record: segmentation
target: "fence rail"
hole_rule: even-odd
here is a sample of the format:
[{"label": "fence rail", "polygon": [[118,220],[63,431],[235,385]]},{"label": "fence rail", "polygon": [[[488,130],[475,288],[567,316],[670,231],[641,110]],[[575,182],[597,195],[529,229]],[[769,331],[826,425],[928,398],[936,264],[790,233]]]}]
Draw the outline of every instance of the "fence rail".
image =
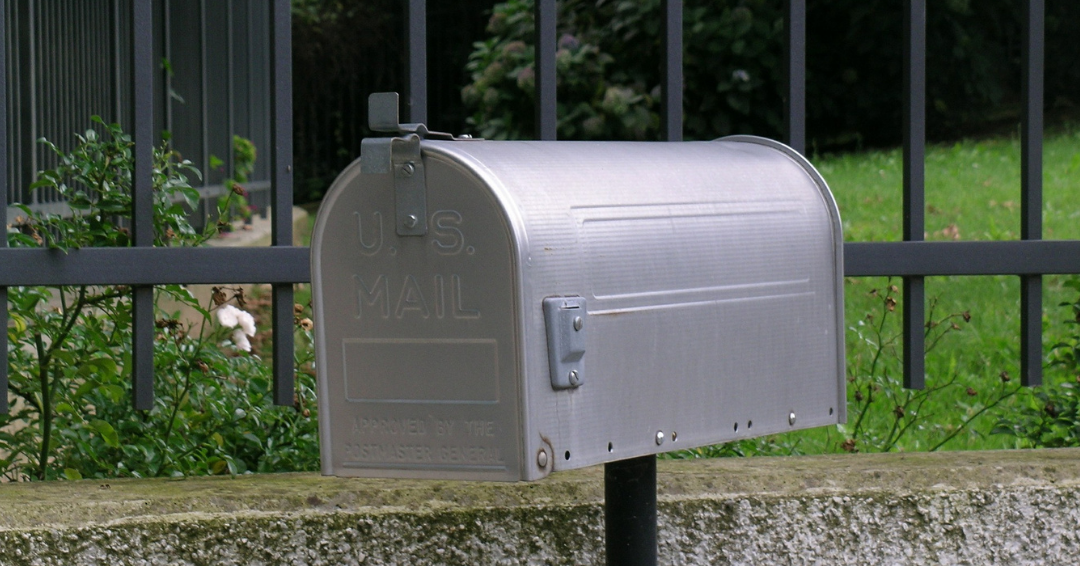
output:
[{"label": "fence rail", "polygon": [[[152,407],[152,284],[269,282],[273,284],[274,393],[277,404],[292,404],[292,284],[309,281],[308,250],[291,246],[292,156],[290,1],[272,0],[270,54],[271,84],[270,165],[273,220],[272,247],[261,249],[182,249],[149,247],[149,169],[154,88],[153,25],[139,25],[153,16],[153,0],[131,0],[134,22],[131,31],[136,159],[135,247],[119,249],[83,249],[65,255],[42,249],[0,249],[0,300],[6,301],[6,287],[20,285],[118,284],[134,285],[135,406],[141,410]],[[923,241],[925,198],[924,160],[926,141],[926,0],[904,0],[903,242],[846,243],[844,248],[846,276],[903,276],[904,386],[914,389],[924,386],[925,277],[948,275],[1013,275],[1021,278],[1021,374],[1024,385],[1038,385],[1042,378],[1041,321],[1042,274],[1080,274],[1080,241],[1042,241],[1042,169],[1044,0],[1024,0],[1021,206],[1022,228],[1020,241],[964,242],[927,242]],[[787,143],[800,151],[805,148],[806,0],[785,0],[784,108]],[[556,139],[556,0],[535,0],[537,139]],[[664,139],[682,140],[683,17],[681,0],[663,2],[662,117]],[[427,119],[427,1],[409,0],[407,5],[406,110],[409,122]],[[0,183],[8,180],[6,111],[7,97],[0,97]],[[9,46],[5,23],[0,21],[0,51]],[[0,93],[9,93],[6,68],[0,70]],[[0,390],[6,391],[7,365],[0,366]],[[0,0],[0,18],[9,13],[6,0]],[[0,309],[0,322],[6,325],[7,309]],[[7,394],[0,396],[0,407],[6,410]],[[1,52],[0,63],[7,61],[6,52]]]}]

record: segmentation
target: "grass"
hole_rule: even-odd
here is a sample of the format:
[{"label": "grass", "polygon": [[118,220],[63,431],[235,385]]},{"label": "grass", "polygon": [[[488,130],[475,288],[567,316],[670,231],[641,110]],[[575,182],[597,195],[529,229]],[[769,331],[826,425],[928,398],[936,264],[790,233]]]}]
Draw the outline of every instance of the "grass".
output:
[{"label": "grass", "polygon": [[[814,453],[842,451],[996,449],[1018,447],[1015,437],[990,434],[999,417],[1025,403],[1035,402],[1027,388],[1012,394],[1019,381],[1020,298],[1017,276],[939,277],[926,279],[928,320],[952,316],[931,331],[930,345],[937,333],[946,333],[926,355],[927,393],[901,390],[899,321],[903,297],[895,292],[895,310],[890,312],[884,300],[890,286],[901,286],[900,279],[848,278],[845,283],[845,308],[849,387],[849,423],[836,428],[799,432],[701,452],[705,456],[712,451],[748,453]],[[1007,240],[1020,238],[1020,140],[1006,137],[930,146],[926,156],[926,240]],[[812,160],[831,187],[840,209],[846,241],[885,241],[902,239],[902,153],[897,150],[819,156]],[[1080,166],[1080,132],[1074,129],[1046,136],[1044,159],[1044,238],[1049,239],[1080,239],[1080,183],[1073,181]],[[1062,320],[1071,314],[1058,304],[1076,299],[1062,284],[1066,276],[1045,276],[1043,305],[1044,353],[1068,331]],[[1074,378],[1047,369],[1045,379],[1048,384]],[[869,405],[857,436],[853,430],[862,408]],[[889,433],[907,427],[895,442],[888,441]],[[880,349],[881,357],[870,373],[871,360]],[[882,338],[879,342],[874,331],[882,322]],[[896,406],[906,409],[898,420]],[[855,435],[857,443],[843,444]]]}]

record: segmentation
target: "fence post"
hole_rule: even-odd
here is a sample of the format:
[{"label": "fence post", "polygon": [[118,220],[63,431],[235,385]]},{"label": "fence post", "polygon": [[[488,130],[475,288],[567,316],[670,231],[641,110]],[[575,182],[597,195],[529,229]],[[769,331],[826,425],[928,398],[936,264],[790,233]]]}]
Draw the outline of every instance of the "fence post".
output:
[{"label": "fence post", "polygon": [[[153,9],[151,0],[132,0],[132,57],[131,61],[133,88],[133,154],[134,160],[132,176],[132,245],[139,247],[153,247],[153,196],[152,192],[153,124]],[[133,289],[132,318],[133,344],[132,356],[133,376],[133,403],[136,410],[150,410],[153,406],[153,369],[154,310],[152,285],[134,285]]]},{"label": "fence post", "polygon": [[[274,0],[271,10],[271,127],[272,159],[271,180],[272,220],[271,246],[291,246],[293,238],[292,209],[293,202],[292,91],[291,6],[289,0]],[[272,286],[272,307],[274,394],[274,404],[282,406],[291,406],[294,402],[294,296],[292,283],[277,283]]]},{"label": "fence post", "polygon": [[428,123],[427,110],[427,29],[426,0],[409,0],[407,8],[406,22],[407,66],[406,72],[407,78],[407,100],[406,111],[408,117],[407,121],[413,123]]},{"label": "fence post", "polygon": [[786,143],[801,154],[805,152],[805,84],[806,62],[806,0],[787,0],[784,18],[784,32],[785,48],[783,62],[786,83],[784,93],[784,114]]},{"label": "fence post", "polygon": [[[904,242],[924,240],[925,77],[925,47],[926,9],[925,0],[906,0],[904,18],[904,43],[903,84],[904,93],[903,126],[903,238]],[[904,388],[921,389],[925,386],[925,340],[924,331],[925,317],[924,278],[920,276],[903,277],[903,346]]]},{"label": "fence post", "polygon": [[[1042,168],[1044,41],[1044,0],[1028,0],[1025,7],[1022,48],[1022,99],[1023,110],[1021,132],[1021,240],[1042,240]],[[1026,386],[1039,386],[1042,382],[1042,275],[1026,275],[1021,277],[1021,383]]]},{"label": "fence post", "polygon": [[[0,208],[0,226],[7,226],[7,196],[9,192],[8,181],[8,135],[7,112],[7,6],[6,0],[0,0],[0,194],[4,195],[5,201]],[[8,404],[8,365],[5,361],[0,367],[0,414],[7,414],[9,409]],[[8,325],[7,294],[7,287],[0,287],[0,328],[6,329]],[[7,353],[9,339],[5,330],[0,337],[0,349]],[[7,239],[6,235],[0,239],[0,249],[7,247]]]},{"label": "fence post", "polygon": [[535,130],[536,138],[542,140],[555,140],[557,136],[556,75],[556,4],[555,0],[536,0],[534,8],[535,26],[535,79],[536,99]]}]

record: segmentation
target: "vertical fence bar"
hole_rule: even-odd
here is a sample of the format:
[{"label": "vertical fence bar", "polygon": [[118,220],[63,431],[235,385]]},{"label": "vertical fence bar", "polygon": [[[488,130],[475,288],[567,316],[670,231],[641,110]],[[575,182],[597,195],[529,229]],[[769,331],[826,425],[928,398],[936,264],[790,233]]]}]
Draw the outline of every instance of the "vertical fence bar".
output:
[{"label": "vertical fence bar", "polygon": [[[293,238],[292,221],[293,154],[291,17],[290,0],[273,0],[271,20],[271,93],[272,185],[272,246],[291,246]],[[275,404],[286,406],[293,404],[294,392],[293,358],[294,342],[293,284],[274,284],[272,302],[274,397]]]},{"label": "vertical fence bar", "polygon": [[662,139],[669,141],[681,141],[683,137],[683,95],[684,89],[683,66],[683,0],[664,0],[663,40],[664,50],[662,61],[662,118],[661,131]]},{"label": "vertical fence bar", "polygon": [[122,92],[124,84],[122,80],[121,47],[121,11],[120,0],[111,0],[110,31],[113,37],[110,69],[113,92],[112,100],[113,110],[112,120],[118,123],[122,121]]},{"label": "vertical fence bar", "polygon": [[785,90],[784,111],[786,143],[801,154],[805,152],[805,113],[806,35],[806,0],[787,0],[784,17],[785,43],[785,50],[783,61],[786,84]]},{"label": "vertical fence bar", "polygon": [[[229,147],[232,148],[232,136],[236,134],[236,93],[234,72],[235,60],[235,47],[234,42],[235,36],[234,11],[233,0],[227,0],[227,52],[226,73],[227,77],[228,123],[227,130],[229,137]],[[234,152],[229,150],[227,161],[227,169],[229,177],[234,177]]]},{"label": "vertical fence bar", "polygon": [[555,60],[557,42],[556,35],[556,0],[536,0],[534,9],[535,25],[535,51],[536,125],[535,134],[539,140],[555,140],[557,135],[556,65]]},{"label": "vertical fence bar", "polygon": [[[134,152],[132,204],[132,238],[134,246],[153,246],[152,172],[153,133],[153,24],[151,0],[132,0],[132,32],[133,132]],[[153,341],[154,337],[153,286],[135,286],[133,290],[133,347],[132,354],[134,407],[138,410],[150,410],[153,405]]]},{"label": "vertical fence bar", "polygon": [[[35,0],[29,0],[28,5],[27,39],[26,43],[28,51],[27,95],[30,134],[29,139],[37,140],[40,136],[40,124],[38,118],[38,111],[39,99],[36,87],[39,73],[40,55],[37,45],[37,31],[35,27],[35,17],[40,17],[40,11],[36,5]],[[36,171],[40,170],[38,147],[32,147],[27,150],[30,166],[28,173],[28,180],[32,182]],[[37,191],[34,191],[29,195],[32,203],[37,197]]]},{"label": "vertical fence bar", "polygon": [[203,173],[202,186],[208,186],[210,177],[210,145],[209,122],[209,92],[208,49],[207,0],[201,0],[199,7],[199,24],[200,76],[200,121],[202,152],[201,156]]},{"label": "vertical fence bar", "polygon": [[[1044,0],[1027,0],[1023,23],[1022,54],[1022,102],[1023,110],[1021,132],[1021,240],[1042,239],[1042,185],[1044,42]],[[1027,386],[1037,386],[1042,384],[1042,275],[1021,276],[1021,383]]]},{"label": "vertical fence bar", "polygon": [[[0,0],[0,195],[4,195],[4,201],[0,207],[0,226],[6,226],[7,214],[7,200],[9,192],[8,181],[8,161],[7,66],[7,9],[6,0]],[[0,329],[5,329],[0,334],[0,349],[6,353],[8,349],[8,336],[6,331],[8,324],[7,295],[7,287],[0,287]],[[5,361],[0,366],[0,414],[7,414],[9,410],[8,401],[8,364],[5,357]],[[7,237],[5,232],[4,238],[0,238],[0,248],[7,247]]]},{"label": "vertical fence bar", "polygon": [[[924,240],[924,199],[925,114],[926,0],[905,0],[903,83],[904,94],[903,127],[903,238],[907,242]],[[905,277],[903,281],[903,344],[904,386],[911,389],[922,389],[925,384],[925,334],[925,294],[923,277]]]},{"label": "vertical fence bar", "polygon": [[[228,178],[235,178],[235,153],[233,149],[232,137],[237,134],[236,123],[236,93],[234,71],[236,54],[234,43],[235,32],[234,25],[234,7],[233,0],[227,0],[227,14],[226,18],[227,40],[227,60],[226,64],[227,88],[227,131],[229,152],[227,152],[226,165]],[[199,199],[199,218],[206,219],[211,212],[217,210],[211,199]],[[264,202],[261,208],[262,218],[266,218],[266,206]]]},{"label": "vertical fence bar", "polygon": [[428,123],[427,108],[427,31],[426,0],[409,0],[407,10],[407,101],[408,122],[415,123]]},{"label": "vertical fence bar", "polygon": [[[4,89],[4,105],[8,104],[16,110],[11,117],[13,122],[10,126],[14,132],[24,131],[24,120],[22,114],[22,95],[19,85],[23,80],[19,62],[23,60],[23,54],[25,50],[20,44],[20,39],[23,35],[17,17],[12,17],[4,5],[5,10],[0,21],[6,26],[11,25],[11,33],[4,32],[6,40],[10,42],[10,51],[7,50],[7,43],[5,43],[5,54],[10,53],[15,64],[11,66],[12,80],[7,81],[7,72],[3,73],[3,80],[10,90]],[[19,189],[22,184],[19,180],[21,176],[19,164],[23,162],[22,151],[17,144],[11,144],[11,153],[0,156],[11,177],[5,177],[3,183],[7,189],[4,193],[6,198],[4,204],[11,202],[25,202]],[[7,70],[6,57],[0,65],[0,69]],[[6,166],[9,162],[17,164],[13,166]]]},{"label": "vertical fence bar", "polygon": [[[171,0],[162,0],[161,5],[163,24],[162,28],[163,42],[163,58],[171,63],[173,61],[172,48],[172,39]],[[174,131],[173,122],[173,72],[165,72],[163,80],[164,92],[159,94],[164,99],[164,129],[170,132]]]}]

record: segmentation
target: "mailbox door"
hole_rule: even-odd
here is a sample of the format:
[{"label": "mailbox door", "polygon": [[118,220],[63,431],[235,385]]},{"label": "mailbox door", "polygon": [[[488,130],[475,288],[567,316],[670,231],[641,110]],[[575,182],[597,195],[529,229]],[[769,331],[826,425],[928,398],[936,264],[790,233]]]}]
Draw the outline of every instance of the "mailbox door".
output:
[{"label": "mailbox door", "polygon": [[460,166],[425,152],[423,159],[426,182],[427,232],[420,236],[399,236],[395,226],[395,186],[391,172],[365,173],[358,160],[340,176],[325,199],[314,234],[312,247],[323,473],[349,476],[511,480],[520,479],[519,373],[516,268],[507,222],[497,202],[480,180]]}]

